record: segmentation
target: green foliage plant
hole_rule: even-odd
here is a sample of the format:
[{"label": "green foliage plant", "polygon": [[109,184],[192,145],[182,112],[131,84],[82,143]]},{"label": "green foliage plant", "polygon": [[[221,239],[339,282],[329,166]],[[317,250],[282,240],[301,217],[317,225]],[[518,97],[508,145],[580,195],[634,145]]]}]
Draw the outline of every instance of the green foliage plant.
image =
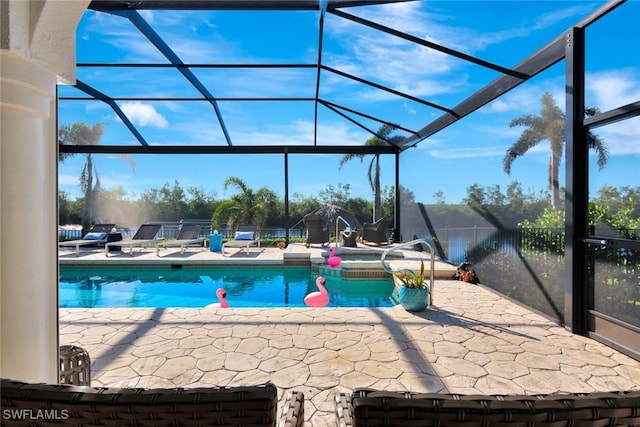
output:
[{"label": "green foliage plant", "polygon": [[255,190],[251,189],[240,177],[230,177],[225,180],[224,185],[225,190],[230,186],[236,187],[239,191],[239,193],[224,201],[218,205],[212,216],[212,222],[217,227],[222,227],[225,223],[227,228],[234,229],[240,224],[257,224],[261,229],[265,225],[270,207],[277,198],[274,192],[265,187]]},{"label": "green foliage plant", "polygon": [[394,272],[393,275],[398,278],[404,287],[412,289],[422,289],[426,288],[425,279],[425,268],[424,261],[425,260],[421,259],[421,264],[420,268],[419,273],[415,273],[414,271],[406,269],[398,272]]}]

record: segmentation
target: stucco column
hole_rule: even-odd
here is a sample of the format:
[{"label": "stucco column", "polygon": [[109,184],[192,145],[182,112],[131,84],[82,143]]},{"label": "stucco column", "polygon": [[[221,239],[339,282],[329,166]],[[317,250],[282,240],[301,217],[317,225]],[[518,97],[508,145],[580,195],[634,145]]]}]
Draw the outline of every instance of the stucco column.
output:
[{"label": "stucco column", "polygon": [[17,379],[57,382],[57,270],[55,254],[57,250],[56,221],[56,146],[50,142],[50,130],[56,126],[51,114],[52,96],[55,92],[56,78],[50,73],[35,66],[20,56],[1,51],[2,77],[0,81],[0,118],[1,122],[0,141],[0,221],[1,347],[1,376]]},{"label": "stucco column", "polygon": [[75,66],[75,27],[88,3],[48,0],[43,2],[1,1],[0,8],[0,262],[0,377],[28,381],[58,383],[58,357],[57,239],[57,146],[56,84],[58,80],[73,81]]}]

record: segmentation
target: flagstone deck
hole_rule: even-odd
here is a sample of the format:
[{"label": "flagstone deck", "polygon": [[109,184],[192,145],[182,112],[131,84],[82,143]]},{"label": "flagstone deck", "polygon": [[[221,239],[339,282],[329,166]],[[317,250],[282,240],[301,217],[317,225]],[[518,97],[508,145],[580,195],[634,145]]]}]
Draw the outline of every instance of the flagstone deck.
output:
[{"label": "flagstone deck", "polygon": [[335,393],[361,386],[398,390],[467,393],[525,393],[582,392],[640,388],[640,362],[588,338],[574,335],[555,323],[481,286],[450,280],[436,280],[434,306],[422,313],[408,313],[401,308],[243,309],[60,309],[60,344],[76,344],[88,350],[92,359],[92,386],[158,387],[250,384],[271,381],[280,389],[282,399],[286,390],[293,389],[304,391],[306,426],[336,426],[333,400]]}]

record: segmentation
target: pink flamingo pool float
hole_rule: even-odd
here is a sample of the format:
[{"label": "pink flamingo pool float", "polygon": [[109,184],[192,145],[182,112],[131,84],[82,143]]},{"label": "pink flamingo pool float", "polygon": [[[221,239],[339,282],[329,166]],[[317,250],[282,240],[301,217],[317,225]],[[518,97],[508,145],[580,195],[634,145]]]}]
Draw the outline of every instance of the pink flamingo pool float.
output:
[{"label": "pink flamingo pool float", "polygon": [[327,261],[327,263],[330,267],[335,268],[339,267],[341,263],[342,259],[339,257],[335,255],[336,248],[332,246],[330,253],[330,255]]},{"label": "pink flamingo pool float", "polygon": [[320,291],[316,292],[309,293],[304,299],[304,303],[308,306],[313,307],[325,307],[329,301],[329,297],[328,292],[324,286],[326,282],[326,278],[319,276],[316,280],[316,285]]},{"label": "pink flamingo pool float", "polygon": [[218,288],[216,291],[216,295],[219,301],[219,303],[213,303],[206,306],[208,308],[229,308],[230,306],[227,300],[226,299],[226,290],[222,288]]}]

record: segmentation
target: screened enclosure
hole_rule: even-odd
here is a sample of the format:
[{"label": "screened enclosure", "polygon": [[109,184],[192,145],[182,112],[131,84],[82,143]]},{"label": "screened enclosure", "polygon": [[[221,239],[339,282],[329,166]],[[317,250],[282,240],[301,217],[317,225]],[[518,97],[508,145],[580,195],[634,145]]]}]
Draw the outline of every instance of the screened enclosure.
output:
[{"label": "screened enclosure", "polygon": [[[239,177],[251,188],[269,187],[281,200],[287,238],[304,213],[291,208],[293,202],[317,194],[371,199],[370,167],[380,163],[378,191],[388,196],[382,213],[395,217],[391,233],[395,242],[421,237],[432,241],[439,257],[452,263],[472,262],[484,284],[561,322],[575,332],[597,338],[637,358],[640,353],[640,281],[638,275],[638,207],[631,203],[639,194],[640,68],[638,22],[640,3],[619,1],[583,6],[570,17],[526,31],[520,27],[529,5],[504,3],[503,34],[465,31],[475,19],[488,19],[481,6],[469,15],[467,2],[449,2],[447,13],[459,19],[459,39],[439,31],[437,17],[445,15],[444,3],[384,1],[147,1],[92,1],[78,30],[77,85],[59,87],[59,124],[110,121],[98,143],[59,142],[61,154],[92,154],[104,185],[121,186],[129,198],[144,193],[147,171],[162,168],[161,181],[147,181],[147,187],[180,181],[190,187],[214,182],[218,199],[234,194],[222,184],[230,177]],[[508,151],[528,127],[535,130],[537,113],[544,115],[544,99],[561,120],[562,143],[555,163],[552,144],[528,151]],[[602,166],[590,140],[592,134],[607,150],[606,164]],[[117,155],[130,157],[136,165],[134,173]],[[549,1],[547,19],[559,8]],[[483,41],[481,36],[503,38],[502,42]],[[128,220],[138,224],[148,219],[142,215]],[[194,169],[198,180],[183,181]],[[506,31],[522,32],[521,36],[505,37]],[[552,165],[558,170],[549,187]]]}]

